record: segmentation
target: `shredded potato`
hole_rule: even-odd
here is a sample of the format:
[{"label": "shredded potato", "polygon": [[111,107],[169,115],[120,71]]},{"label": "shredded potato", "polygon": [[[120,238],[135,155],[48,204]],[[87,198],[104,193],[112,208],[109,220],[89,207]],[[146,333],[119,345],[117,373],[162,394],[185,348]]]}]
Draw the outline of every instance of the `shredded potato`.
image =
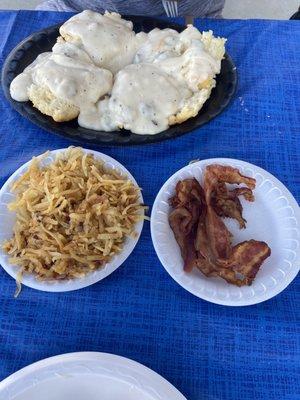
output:
[{"label": "shredded potato", "polygon": [[133,184],[130,180],[114,170],[104,167],[103,162],[96,160],[92,154],[85,153],[79,148],[70,147],[65,153],[58,155],[55,161],[45,167],[41,166],[40,161],[47,153],[41,158],[33,158],[29,168],[12,186],[12,190],[16,195],[16,199],[8,205],[9,210],[16,212],[16,220],[13,238],[3,243],[3,249],[11,256],[10,262],[20,267],[19,273],[34,273],[39,280],[57,280],[81,277],[90,272],[99,269],[115,255],[121,251],[126,237],[135,234],[134,229],[135,223],[144,218],[144,207],[139,200],[140,189]]}]

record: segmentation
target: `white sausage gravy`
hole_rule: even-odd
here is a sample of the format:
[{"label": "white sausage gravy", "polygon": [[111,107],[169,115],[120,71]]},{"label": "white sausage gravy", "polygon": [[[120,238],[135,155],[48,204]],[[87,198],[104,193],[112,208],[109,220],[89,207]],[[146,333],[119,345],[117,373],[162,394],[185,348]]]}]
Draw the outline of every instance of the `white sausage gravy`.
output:
[{"label": "white sausage gravy", "polygon": [[30,86],[34,85],[49,90],[54,96],[78,107],[78,122],[81,127],[97,130],[112,131],[123,128],[138,134],[156,134],[168,128],[170,124],[181,122],[197,114],[208,97],[215,84],[215,76],[220,72],[221,62],[224,52],[224,39],[213,37],[211,32],[201,33],[191,25],[181,33],[171,29],[155,29],[147,34],[143,33],[134,34],[132,22],[121,19],[119,14],[107,12],[103,15],[90,11],[85,11],[69,19],[61,26],[58,40],[51,52],[40,54],[33,63],[12,81],[10,91],[12,98],[18,101],[30,100]]}]

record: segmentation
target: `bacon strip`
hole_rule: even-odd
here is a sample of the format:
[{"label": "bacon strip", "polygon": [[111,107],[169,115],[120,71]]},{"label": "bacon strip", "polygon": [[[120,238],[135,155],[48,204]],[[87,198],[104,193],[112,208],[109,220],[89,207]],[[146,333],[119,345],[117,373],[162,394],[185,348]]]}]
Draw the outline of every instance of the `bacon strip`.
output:
[{"label": "bacon strip", "polygon": [[264,260],[270,256],[271,251],[267,244],[263,242],[252,240],[248,240],[250,241],[245,241],[233,247],[231,256],[226,260],[218,260],[218,265],[225,267],[225,270],[231,269],[235,273],[237,282],[240,281],[240,285],[251,285],[251,284],[255,278],[258,271]]},{"label": "bacon strip", "polygon": [[[246,227],[246,221],[242,215],[242,206],[238,196],[244,196],[245,199],[249,201],[254,201],[254,197],[252,191],[255,187],[256,183],[255,179],[241,175],[238,169],[229,166],[211,165],[206,168],[205,179],[214,187],[211,199],[211,204],[218,216],[232,218],[237,220],[241,229]],[[235,184],[245,183],[248,187],[237,188],[230,190],[226,187],[226,183]]]},{"label": "bacon strip", "polygon": [[215,189],[211,200],[212,206],[218,216],[223,217],[232,218],[237,220],[241,229],[246,227],[246,223],[247,221],[243,218],[242,213],[243,209],[240,201],[238,196],[243,195],[247,201],[254,201],[254,197],[251,189],[247,188],[239,188],[232,190],[228,190],[225,184],[220,183]]},{"label": "bacon strip", "polygon": [[188,210],[183,207],[178,207],[170,213],[169,218],[169,222],[172,229],[174,233],[175,238],[180,248],[182,257],[184,261],[184,268],[188,273],[192,270],[194,266],[194,262],[197,257],[195,249],[193,244],[195,236],[195,229],[197,220],[192,221],[192,215],[189,210]]},{"label": "bacon strip", "polygon": [[[251,285],[264,260],[270,256],[271,251],[266,243],[253,240],[246,241],[232,247],[231,241],[232,235],[220,217],[234,218],[239,222],[240,228],[245,228],[246,221],[242,215],[242,206],[238,196],[242,196],[249,201],[255,201],[252,191],[255,187],[255,179],[241,175],[236,168],[218,165],[211,165],[206,167],[204,178],[204,191],[196,179],[187,179],[177,183],[175,196],[170,199],[170,205],[174,208],[169,217],[169,222],[181,250],[185,271],[189,272],[196,266],[205,276],[220,276],[229,283],[239,286],[246,285]],[[236,184],[245,184],[249,187],[240,187],[229,190],[225,183]]]},{"label": "bacon strip", "polygon": [[170,203],[175,209],[169,214],[169,222],[174,234],[176,240],[181,250],[181,252],[184,262],[184,268],[188,273],[193,269],[197,256],[194,244],[198,221],[203,209],[205,202],[204,193],[202,188],[196,179],[186,179],[186,180],[178,182],[176,186],[176,193],[174,197],[170,199]]},{"label": "bacon strip", "polygon": [[216,185],[218,185],[218,180],[217,176],[212,173],[207,167],[205,172],[204,179],[204,190],[206,203],[207,207],[206,222],[205,222],[207,238],[212,253],[213,261],[218,258],[228,258],[230,254],[231,250],[231,238],[232,236],[222,220],[217,214],[212,206],[212,198],[214,194]]},{"label": "bacon strip", "polygon": [[209,175],[210,176],[215,175],[215,178],[216,176],[218,182],[220,182],[232,184],[242,184],[242,183],[249,187],[251,190],[255,189],[256,181],[254,178],[247,177],[242,175],[237,168],[235,168],[228,166],[224,166],[216,164],[213,164],[206,167],[206,171]]}]

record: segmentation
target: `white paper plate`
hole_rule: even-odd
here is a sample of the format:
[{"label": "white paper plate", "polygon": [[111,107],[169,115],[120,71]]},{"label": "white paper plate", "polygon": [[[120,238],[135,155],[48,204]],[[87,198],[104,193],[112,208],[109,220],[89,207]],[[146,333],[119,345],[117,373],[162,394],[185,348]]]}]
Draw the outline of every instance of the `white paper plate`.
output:
[{"label": "white paper plate", "polygon": [[[256,166],[249,163],[232,159],[216,158],[196,162],[185,167],[174,174],[163,186],[156,197],[151,216],[151,235],[156,252],[161,262],[169,274],[184,288],[198,297],[214,303],[233,306],[250,305],[267,300],[281,292],[295,277],[299,271],[300,261],[300,214],[298,204],[292,195],[282,183],[268,172]],[[199,271],[195,269],[190,273],[183,272],[183,262],[178,245],[168,222],[168,217],[170,210],[168,200],[175,192],[176,183],[182,179],[194,177],[202,183],[202,177],[206,166],[213,163],[217,163],[237,167],[243,174],[256,178],[257,184],[254,192],[255,202],[251,203],[241,199],[244,216],[247,221],[247,226],[245,230],[239,230],[236,221],[227,219],[223,220],[234,236],[234,244],[250,239],[265,241],[270,246],[272,254],[263,264],[252,285],[239,288],[229,284],[221,278],[207,278]]]},{"label": "white paper plate", "polygon": [[[22,284],[39,290],[53,292],[61,292],[74,290],[86,287],[99,281],[111,274],[114,271],[128,258],[137,243],[141,233],[143,225],[143,221],[139,221],[136,225],[135,229],[137,234],[135,238],[128,237],[125,241],[123,250],[101,269],[91,273],[82,278],[70,280],[51,282],[38,281],[33,275],[27,274],[22,277]],[[0,217],[1,221],[0,230],[0,245],[3,241],[12,237],[13,233],[13,228],[15,220],[15,213],[8,211],[7,206],[15,197],[10,191],[10,187],[15,180],[27,170],[31,160],[18,169],[6,182],[0,190]],[[112,158],[102,153],[93,150],[83,149],[84,153],[85,152],[94,154],[95,158],[101,159],[106,167],[117,170],[128,177],[134,184],[138,186],[134,178],[124,166]],[[15,279],[18,272],[18,267],[14,266],[9,263],[7,254],[5,254],[0,246],[0,263],[5,270]],[[43,160],[41,164],[46,165],[52,162],[55,158],[56,154],[66,151],[68,149],[59,149],[50,152],[48,157]],[[142,195],[140,192],[140,202],[143,203]]]},{"label": "white paper plate", "polygon": [[26,367],[7,378],[0,383],[0,400],[7,400],[132,400],[187,400],[184,396],[168,382],[158,374],[143,365],[129,359],[106,353],[82,352],[61,355],[45,359]]}]

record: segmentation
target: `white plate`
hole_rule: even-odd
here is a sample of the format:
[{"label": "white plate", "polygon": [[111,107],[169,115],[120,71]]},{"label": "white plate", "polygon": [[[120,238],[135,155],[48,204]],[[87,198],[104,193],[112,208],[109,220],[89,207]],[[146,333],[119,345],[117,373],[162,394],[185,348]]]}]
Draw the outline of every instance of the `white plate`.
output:
[{"label": "white plate", "polygon": [[[174,174],[163,186],[156,197],[151,216],[151,235],[156,252],[161,262],[167,271],[179,285],[195,295],[201,298],[214,303],[233,306],[251,305],[267,300],[281,292],[295,277],[299,271],[300,261],[299,243],[300,239],[300,216],[299,207],[293,196],[281,182],[269,173],[262,169],[249,163],[232,159],[216,158],[196,162],[185,167]],[[247,226],[245,230],[239,230],[236,221],[227,219],[223,220],[234,236],[234,244],[250,239],[265,241],[270,247],[273,254],[264,262],[251,286],[238,287],[229,284],[221,278],[208,278],[195,269],[190,273],[183,272],[183,262],[178,245],[168,222],[168,217],[170,210],[168,200],[175,192],[176,183],[182,179],[194,177],[202,183],[202,177],[206,166],[215,163],[237,167],[243,174],[256,178],[257,184],[254,192],[255,198],[255,203],[248,202],[242,199],[244,217],[247,221]]]},{"label": "white plate", "polygon": [[158,374],[143,365],[129,359],[106,353],[82,352],[61,355],[45,359],[26,367],[0,382],[0,400],[108,400],[187,400],[184,396],[168,382]]},{"label": "white plate", "polygon": [[[86,287],[99,281],[111,274],[114,271],[128,258],[137,243],[141,233],[143,225],[143,220],[136,224],[135,230],[138,235],[134,238],[130,237],[126,238],[122,252],[118,254],[108,263],[101,269],[86,275],[85,277],[71,280],[51,282],[38,281],[33,275],[29,274],[24,275],[22,279],[22,284],[39,290],[53,292],[61,292],[74,290]],[[10,239],[13,234],[13,228],[15,221],[15,213],[8,211],[7,206],[15,197],[10,191],[11,184],[22,175],[28,168],[31,160],[18,169],[6,182],[0,190],[0,217],[1,221],[0,230],[0,244],[5,240]],[[81,149],[85,152],[94,154],[95,158],[101,159],[106,167],[117,170],[128,177],[134,184],[138,186],[134,178],[124,166],[112,158],[102,153],[96,151],[85,149]],[[11,265],[8,260],[10,257],[5,254],[0,246],[0,264],[15,280],[18,272],[18,267]],[[66,151],[68,149],[60,149],[49,152],[49,156],[42,161],[42,165],[46,165],[52,162],[55,158],[56,154]],[[140,192],[140,202],[143,204],[142,194]]]}]

